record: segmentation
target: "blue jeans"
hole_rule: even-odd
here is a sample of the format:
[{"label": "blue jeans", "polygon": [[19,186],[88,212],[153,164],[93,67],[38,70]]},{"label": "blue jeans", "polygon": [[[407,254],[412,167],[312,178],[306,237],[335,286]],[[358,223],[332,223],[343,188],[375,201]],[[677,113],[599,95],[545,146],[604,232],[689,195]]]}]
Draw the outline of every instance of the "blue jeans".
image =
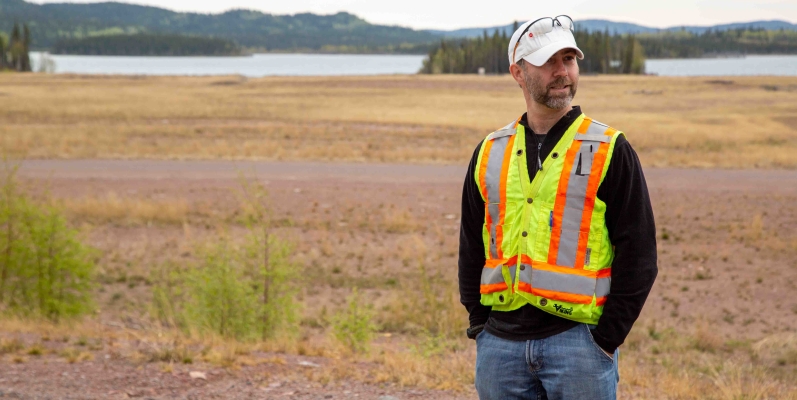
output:
[{"label": "blue jeans", "polygon": [[480,400],[544,400],[615,400],[619,378],[617,359],[618,350],[612,358],[601,350],[594,341],[588,325],[580,324],[567,331],[544,339],[524,341],[515,341],[502,339],[483,331],[476,337],[477,347],[476,372],[475,384]]}]

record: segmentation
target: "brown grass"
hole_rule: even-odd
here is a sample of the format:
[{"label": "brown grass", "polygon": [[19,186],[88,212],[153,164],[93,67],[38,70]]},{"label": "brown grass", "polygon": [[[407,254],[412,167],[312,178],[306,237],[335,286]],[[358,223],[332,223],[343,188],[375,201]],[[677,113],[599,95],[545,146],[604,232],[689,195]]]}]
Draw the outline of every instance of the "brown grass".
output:
[{"label": "brown grass", "polygon": [[74,219],[99,224],[110,223],[128,225],[137,225],[150,223],[181,224],[186,221],[189,213],[189,205],[185,199],[165,200],[139,199],[119,196],[113,191],[104,196],[90,196],[79,198],[71,198],[63,200],[62,205],[67,214]]},{"label": "brown grass", "polygon": [[[320,160],[386,162],[461,163],[468,159],[477,143],[488,133],[508,123],[525,110],[519,91],[509,77],[443,76],[341,77],[277,77],[247,80],[220,86],[225,77],[110,77],[4,74],[0,80],[6,102],[0,113],[3,152],[15,157],[46,158],[134,158]],[[793,155],[797,147],[797,91],[767,91],[765,85],[797,85],[797,77],[734,77],[731,84],[717,85],[705,78],[583,76],[576,101],[588,115],[625,131],[646,165],[745,168],[796,168],[797,160]]]}]

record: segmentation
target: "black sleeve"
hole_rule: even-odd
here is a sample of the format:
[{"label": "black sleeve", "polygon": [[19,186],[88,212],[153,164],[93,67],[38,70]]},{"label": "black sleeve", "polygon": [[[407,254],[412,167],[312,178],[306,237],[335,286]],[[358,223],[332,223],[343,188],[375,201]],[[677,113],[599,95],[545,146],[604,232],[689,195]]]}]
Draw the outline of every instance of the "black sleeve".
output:
[{"label": "black sleeve", "polygon": [[615,248],[615,256],[612,266],[612,277],[610,291],[597,327],[593,332],[594,339],[599,346],[607,351],[612,352],[623,343],[641,311],[657,275],[657,261],[656,232],[653,212],[646,183],[638,157],[625,137],[621,136],[616,142],[610,166],[597,194],[598,198],[605,202],[607,206],[605,217],[611,243]]},{"label": "black sleeve", "polygon": [[476,148],[472,157],[463,186],[458,271],[458,275],[460,294],[460,300],[469,313],[469,321],[471,326],[486,323],[492,308],[480,304],[480,288],[481,272],[485,262],[485,250],[481,233],[483,227],[485,215],[485,205],[474,178],[474,174],[481,143]]}]

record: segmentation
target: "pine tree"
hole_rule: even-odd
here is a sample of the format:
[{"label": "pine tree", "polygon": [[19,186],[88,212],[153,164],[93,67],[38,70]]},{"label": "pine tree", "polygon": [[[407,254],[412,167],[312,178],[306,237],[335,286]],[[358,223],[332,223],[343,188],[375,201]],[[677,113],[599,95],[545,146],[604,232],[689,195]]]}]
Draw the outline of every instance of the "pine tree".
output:
[{"label": "pine tree", "polygon": [[6,57],[6,45],[4,39],[0,35],[0,72],[4,69],[8,68]]},{"label": "pine tree", "polygon": [[22,45],[20,31],[18,23],[15,22],[13,27],[9,45],[9,50],[11,54],[11,64],[12,68],[18,71],[21,69],[21,57],[20,57],[23,44]]},{"label": "pine tree", "polygon": [[29,49],[31,41],[31,37],[29,28],[27,24],[23,24],[23,33],[22,37],[23,51],[21,55],[21,62],[20,60],[21,67],[20,71],[28,72],[32,72],[31,64],[29,56]]}]

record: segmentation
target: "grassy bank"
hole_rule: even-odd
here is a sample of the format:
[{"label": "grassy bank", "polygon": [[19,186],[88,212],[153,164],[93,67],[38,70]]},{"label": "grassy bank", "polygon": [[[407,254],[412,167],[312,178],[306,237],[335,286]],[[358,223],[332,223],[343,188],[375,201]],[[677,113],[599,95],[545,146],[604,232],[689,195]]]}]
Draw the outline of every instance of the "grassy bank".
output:
[{"label": "grassy bank", "polygon": [[[6,100],[0,113],[3,150],[9,155],[36,158],[130,158],[316,160],[430,163],[465,163],[480,139],[520,115],[525,110],[519,90],[508,77],[426,76],[244,79],[240,77],[208,77],[202,78],[6,75],[0,77],[0,95]],[[797,168],[795,114],[797,110],[797,77],[680,78],[610,76],[582,77],[576,104],[580,104],[588,115],[627,132],[645,165],[738,168]]]}]

